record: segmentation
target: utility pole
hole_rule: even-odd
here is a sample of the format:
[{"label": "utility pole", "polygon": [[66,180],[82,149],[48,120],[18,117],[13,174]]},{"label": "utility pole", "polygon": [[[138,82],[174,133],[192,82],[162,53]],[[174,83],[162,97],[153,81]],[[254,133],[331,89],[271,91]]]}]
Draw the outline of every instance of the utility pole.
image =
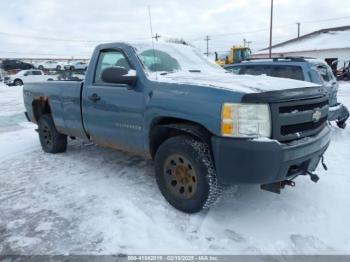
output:
[{"label": "utility pole", "polygon": [[205,39],[206,43],[206,53],[205,53],[208,57],[209,55],[209,40],[211,40],[208,35],[207,35]]},{"label": "utility pole", "polygon": [[156,35],[151,38],[157,39],[155,40],[158,41],[158,38],[162,37],[156,33]]},{"label": "utility pole", "polygon": [[270,21],[270,33],[269,48],[269,58],[271,58],[272,54],[271,56],[272,50],[272,34],[273,18],[273,0],[271,0],[271,6]]},{"label": "utility pole", "polygon": [[300,24],[302,23],[298,22],[296,23],[298,27],[298,32],[297,36],[299,39],[300,35]]},{"label": "utility pole", "polygon": [[243,40],[243,47],[248,47],[249,49],[249,45],[253,42],[251,41],[247,41],[244,37]]}]

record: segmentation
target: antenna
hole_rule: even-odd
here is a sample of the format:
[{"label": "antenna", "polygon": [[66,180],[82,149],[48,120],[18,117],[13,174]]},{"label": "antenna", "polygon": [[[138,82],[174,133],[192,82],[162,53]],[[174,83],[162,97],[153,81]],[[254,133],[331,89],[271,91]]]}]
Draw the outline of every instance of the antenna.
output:
[{"label": "antenna", "polygon": [[[149,5],[148,8],[149,17],[150,25],[150,29],[151,37],[152,45],[154,60],[156,62],[156,57],[155,53],[154,44],[153,29],[152,25],[151,10]],[[156,64],[155,62],[155,70],[156,76],[156,80],[158,80],[157,75],[157,71]],[[156,39],[157,39],[158,42],[158,35]]]}]

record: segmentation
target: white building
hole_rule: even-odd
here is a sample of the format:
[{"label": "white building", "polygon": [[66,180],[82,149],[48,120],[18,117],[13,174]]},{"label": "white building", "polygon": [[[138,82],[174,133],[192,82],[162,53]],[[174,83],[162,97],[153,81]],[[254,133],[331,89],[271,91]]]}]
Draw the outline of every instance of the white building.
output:
[{"label": "white building", "polygon": [[[343,67],[345,63],[350,60],[350,26],[344,26],[342,27],[338,27],[319,30],[278,44],[272,46],[272,57],[300,56],[307,57],[312,57],[326,60],[327,63],[335,65],[339,68]],[[268,58],[270,49],[266,48],[257,52],[252,55],[253,58]],[[334,63],[335,60],[338,60],[338,63]]]}]

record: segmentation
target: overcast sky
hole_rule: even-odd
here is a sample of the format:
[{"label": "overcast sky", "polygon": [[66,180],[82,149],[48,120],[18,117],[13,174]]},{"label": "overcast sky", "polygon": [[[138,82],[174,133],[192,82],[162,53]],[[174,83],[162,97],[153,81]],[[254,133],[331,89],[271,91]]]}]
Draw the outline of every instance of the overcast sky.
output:
[{"label": "overcast sky", "polygon": [[[149,20],[147,6],[151,7],[153,30],[163,37],[181,37],[191,42],[205,51],[204,35],[209,35],[212,39],[209,43],[209,51],[223,51],[235,44],[242,44],[244,38],[252,42],[251,47],[256,50],[267,47],[269,37],[268,33],[270,9],[270,0],[173,0],[134,0],[130,1],[112,0],[101,0],[97,1],[81,0],[0,0],[0,57],[27,57],[40,55],[45,56],[50,56],[55,54],[59,56],[89,56],[95,45],[101,42],[136,40],[146,39],[150,37]],[[297,36],[297,22],[301,21],[301,33],[305,34],[318,29],[336,26],[350,25],[350,0],[305,0],[301,1],[289,0],[274,0],[275,4],[274,13],[274,28],[273,43],[277,43]],[[315,20],[328,20],[321,22],[315,22]],[[56,40],[41,39],[39,38],[51,38]]]}]

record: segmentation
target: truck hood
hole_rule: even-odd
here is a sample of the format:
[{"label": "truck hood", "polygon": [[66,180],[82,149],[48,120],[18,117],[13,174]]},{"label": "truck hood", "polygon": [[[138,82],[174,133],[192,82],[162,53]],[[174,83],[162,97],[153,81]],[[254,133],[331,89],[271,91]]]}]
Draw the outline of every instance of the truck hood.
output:
[{"label": "truck hood", "polygon": [[223,89],[237,92],[248,93],[255,93],[300,88],[319,86],[309,82],[295,80],[282,78],[270,77],[263,75],[258,76],[244,75],[235,75],[231,73],[222,72],[218,72],[202,73],[204,72],[196,73],[197,72],[189,73],[184,73],[184,72],[164,74],[158,72],[156,77],[154,72],[149,76],[153,81],[182,84],[187,85],[205,86],[213,88]]}]

